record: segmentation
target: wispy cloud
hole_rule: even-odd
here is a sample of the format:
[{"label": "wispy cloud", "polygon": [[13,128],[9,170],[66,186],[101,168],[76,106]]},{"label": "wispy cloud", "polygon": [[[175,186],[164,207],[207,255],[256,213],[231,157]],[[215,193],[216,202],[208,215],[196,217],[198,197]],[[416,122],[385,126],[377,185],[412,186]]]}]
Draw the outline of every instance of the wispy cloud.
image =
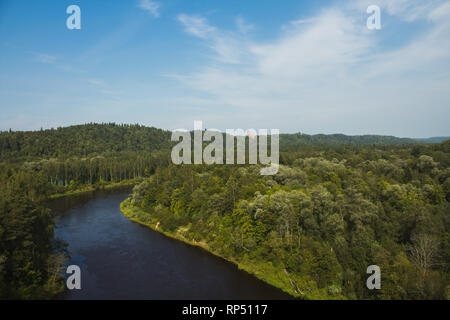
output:
[{"label": "wispy cloud", "polygon": [[[206,18],[195,15],[179,14],[177,18],[180,23],[184,26],[184,31],[189,34],[198,38],[203,39],[205,44],[217,55],[211,57],[216,61],[232,64],[238,64],[242,63],[243,55],[245,52],[244,48],[239,47],[244,44],[241,40],[242,34],[229,31],[220,30],[208,22]],[[241,31],[248,31],[251,29],[250,25],[245,24],[243,19],[241,20]]]},{"label": "wispy cloud", "polygon": [[[201,96],[209,95],[211,105],[221,106],[225,105],[236,110],[232,115],[216,113],[215,121],[210,126],[220,127],[221,123],[241,121],[244,128],[249,121],[256,122],[262,127],[283,127],[291,131],[322,132],[341,132],[344,127],[349,134],[376,133],[421,136],[420,127],[426,121],[441,123],[440,116],[450,103],[450,95],[445,86],[450,86],[450,6],[444,1],[384,0],[380,2],[388,15],[394,15],[409,23],[422,19],[428,21],[427,29],[413,37],[405,45],[390,48],[379,45],[383,30],[378,33],[369,31],[360,16],[367,1],[363,0],[350,7],[332,7],[323,10],[314,16],[285,25],[280,36],[270,42],[257,42],[245,34],[219,29],[200,16],[179,15],[179,20],[184,26],[186,32],[198,38],[209,48],[212,59],[200,66],[196,72],[172,76],[193,89]],[[362,11],[354,9],[361,6]]]},{"label": "wispy cloud", "polygon": [[184,14],[180,14],[177,18],[179,22],[181,22],[184,26],[184,30],[188,33],[199,38],[207,39],[214,35],[217,29],[214,27],[208,24],[207,20],[203,17]]},{"label": "wispy cloud", "polygon": [[236,24],[239,31],[244,34],[255,29],[255,26],[251,24],[247,23],[243,17],[240,16],[236,18]]},{"label": "wispy cloud", "polygon": [[109,96],[114,97],[118,97],[120,94],[120,92],[115,90],[110,89],[110,85],[107,82],[102,79],[96,78],[89,78],[91,79],[87,79],[87,81],[96,91],[96,92]]},{"label": "wispy cloud", "polygon": [[360,9],[364,9],[373,4],[377,4],[384,12],[392,16],[398,17],[404,21],[411,22],[421,19],[427,19],[430,12],[441,5],[445,1],[441,0],[379,0],[374,2],[373,0],[357,0],[359,1],[352,2],[349,6],[355,7]]},{"label": "wispy cloud", "polygon": [[55,62],[57,58],[55,55],[45,54],[41,53],[39,53],[35,55],[35,61],[46,64],[51,64],[55,63]]},{"label": "wispy cloud", "polygon": [[105,81],[100,79],[92,78],[93,79],[88,79],[88,81],[91,85],[98,86],[103,86],[105,85]]},{"label": "wispy cloud", "polygon": [[156,18],[158,18],[160,15],[159,10],[161,6],[161,4],[152,0],[139,0],[138,7],[149,12],[150,13]]},{"label": "wispy cloud", "polygon": [[31,52],[32,57],[33,61],[43,64],[49,65],[50,66],[56,70],[58,70],[71,73],[86,73],[86,70],[83,69],[72,65],[71,62],[64,61],[63,57],[51,54],[43,53],[37,53]]}]

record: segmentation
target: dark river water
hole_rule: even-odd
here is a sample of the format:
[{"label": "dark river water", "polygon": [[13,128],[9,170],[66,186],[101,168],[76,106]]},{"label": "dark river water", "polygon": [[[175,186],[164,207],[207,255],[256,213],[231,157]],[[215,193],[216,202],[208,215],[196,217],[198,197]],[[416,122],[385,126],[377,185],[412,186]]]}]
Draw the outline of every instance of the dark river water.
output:
[{"label": "dark river water", "polygon": [[103,192],[95,192],[54,200],[50,205],[56,214],[56,236],[66,241],[71,255],[70,264],[78,265],[81,269],[81,290],[67,290],[61,299],[288,299],[291,297],[278,289],[271,286],[240,270],[236,266],[217,257],[203,250],[166,237],[157,232],[131,221],[123,216],[118,206],[128,195],[129,190]]}]

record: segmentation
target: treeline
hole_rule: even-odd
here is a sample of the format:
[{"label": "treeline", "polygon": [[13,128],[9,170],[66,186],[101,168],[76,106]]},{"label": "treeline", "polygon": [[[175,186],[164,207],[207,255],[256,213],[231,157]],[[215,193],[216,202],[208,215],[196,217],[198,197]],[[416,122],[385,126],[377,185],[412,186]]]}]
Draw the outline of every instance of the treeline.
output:
[{"label": "treeline", "polygon": [[[196,243],[202,243],[212,251],[239,264],[242,268],[299,297],[310,299],[447,299],[449,290],[450,227],[450,141],[437,145],[386,147],[343,146],[316,150],[311,154],[297,153],[296,159],[289,159],[289,165],[283,165],[276,176],[261,177],[257,166],[171,166],[157,169],[154,175],[135,187],[132,197],[124,205],[132,216],[163,231]],[[382,290],[368,290],[366,286],[366,270],[369,265],[377,265],[382,269]]]},{"label": "treeline", "polygon": [[12,131],[0,133],[0,161],[10,160],[14,162],[54,158],[63,159],[71,157],[85,157],[107,153],[128,152],[151,152],[170,149],[170,142],[171,132],[160,129],[138,125],[117,124],[113,123],[105,124],[93,124],[88,124],[37,131]]},{"label": "treeline", "polygon": [[334,134],[324,135],[326,134],[309,135],[301,133],[297,133],[293,134],[280,134],[280,150],[287,151],[299,150],[300,147],[311,146],[319,146],[356,145],[389,145],[412,144],[417,144],[419,141],[407,138],[400,138],[392,136],[370,135],[365,135],[349,136],[342,134]]},{"label": "treeline", "polygon": [[[170,141],[171,133],[164,130],[138,125],[114,124],[116,123],[98,124],[93,123],[62,128],[26,132],[18,131],[0,132],[0,171],[10,174],[21,170],[44,173],[56,193],[63,192],[65,188],[71,190],[76,189],[83,185],[93,185],[151,176],[157,167],[166,167],[170,162],[170,150],[177,143]],[[413,140],[382,136],[311,135],[299,134],[284,134],[280,136],[281,164],[288,164],[299,156],[298,152],[311,154],[323,151],[325,146],[330,152],[339,153],[343,146],[354,146],[372,144],[387,148],[409,143]],[[203,142],[204,147],[209,143]],[[227,138],[224,134],[224,143]]]},{"label": "treeline", "polygon": [[49,160],[45,159],[33,162],[27,162],[20,166],[24,170],[36,172],[42,172],[53,186],[68,187],[72,187],[86,184],[90,185],[100,183],[116,182],[143,177],[148,177],[153,174],[156,168],[168,166],[171,157],[166,153],[161,152],[151,153],[121,152],[121,153],[101,155],[88,158],[71,158],[63,160],[53,159]]},{"label": "treeline", "polygon": [[[170,150],[173,144],[170,140],[171,136],[171,131],[138,125],[118,124],[113,123],[103,124],[90,124],[80,125],[37,131],[10,131],[0,132],[0,161],[6,160],[15,162],[54,158],[85,157],[107,153],[126,152],[151,152],[165,150]],[[295,134],[280,134],[280,145],[282,150],[287,151],[297,150],[301,147],[308,146],[357,145],[385,145],[418,143],[415,140],[385,136],[368,135],[360,136],[348,136],[340,134],[328,135],[310,135],[299,133]]]}]

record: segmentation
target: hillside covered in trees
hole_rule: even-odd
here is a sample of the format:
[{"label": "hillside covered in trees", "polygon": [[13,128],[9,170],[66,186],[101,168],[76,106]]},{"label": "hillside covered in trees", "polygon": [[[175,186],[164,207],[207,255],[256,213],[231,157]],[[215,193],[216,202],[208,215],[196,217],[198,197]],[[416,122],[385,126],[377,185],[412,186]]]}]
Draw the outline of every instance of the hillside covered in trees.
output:
[{"label": "hillside covered in trees", "polygon": [[[0,161],[10,160],[12,161],[31,160],[46,158],[86,157],[92,155],[122,152],[151,152],[170,149],[174,145],[170,142],[171,132],[169,131],[146,126],[109,123],[110,124],[89,124],[36,131],[18,131],[0,132]],[[418,142],[411,139],[388,136],[367,135],[359,136],[347,136],[342,134],[324,135],[310,135],[298,133],[294,134],[280,134],[280,141],[282,149],[287,150],[301,146],[314,145],[375,145],[409,144]]]},{"label": "hillside covered in trees", "polygon": [[[257,166],[201,166],[173,166],[170,160],[171,140],[169,131],[136,125],[89,124],[78,126],[29,132],[0,132],[0,298],[50,298],[63,289],[58,273],[59,264],[64,260],[64,248],[53,236],[53,219],[44,202],[53,195],[127,181],[140,181],[125,208],[130,216],[191,242],[204,244],[210,250],[241,265],[245,269],[298,297],[309,298],[378,298],[439,299],[448,297],[450,244],[449,235],[450,169],[450,141],[439,144],[417,144],[414,140],[380,136],[362,136],[289,134],[280,136],[280,171],[273,177],[261,177]],[[374,293],[365,289],[366,267],[371,264],[380,265],[383,275],[383,289]]]},{"label": "hillside covered in trees", "polygon": [[[96,185],[151,176],[157,167],[166,167],[170,162],[170,150],[176,143],[170,141],[171,135],[170,131],[145,126],[108,123],[110,124],[87,124],[54,129],[35,131],[12,131],[0,133],[0,172],[11,172],[11,170],[26,170],[36,172],[43,172],[53,187],[54,192],[58,193],[79,188],[83,185]],[[331,147],[338,152],[342,146],[348,146],[371,145],[384,146],[411,144],[414,140],[383,136],[308,135],[300,134],[284,134],[280,135],[281,164],[296,156],[294,152],[300,150],[311,152],[326,147]]]},{"label": "hillside covered in trees", "polygon": [[[198,245],[236,263],[245,270],[297,297],[309,299],[447,299],[449,294],[450,224],[450,140],[440,145],[386,148],[369,147],[310,150],[306,152],[300,150],[280,167],[280,171],[274,176],[260,176],[256,166],[171,166],[157,169],[154,175],[135,187],[132,195],[121,207],[127,216],[176,238]],[[366,270],[369,265],[379,265],[382,273],[382,289],[370,291],[366,286]]]},{"label": "hillside covered in trees", "polygon": [[152,127],[148,127],[137,125],[118,125],[112,123],[108,124],[92,124],[80,125],[54,129],[35,131],[12,131],[0,133],[0,160],[29,160],[45,158],[85,157],[91,155],[122,152],[144,152],[162,150],[168,150],[170,147],[170,132]]}]

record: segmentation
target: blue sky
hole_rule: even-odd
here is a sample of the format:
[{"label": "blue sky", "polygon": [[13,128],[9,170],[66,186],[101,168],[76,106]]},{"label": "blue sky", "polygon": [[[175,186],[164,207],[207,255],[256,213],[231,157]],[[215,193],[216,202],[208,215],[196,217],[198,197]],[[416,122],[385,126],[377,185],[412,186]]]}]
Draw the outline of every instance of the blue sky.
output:
[{"label": "blue sky", "polygon": [[[194,120],[202,120],[206,128],[279,129],[283,132],[366,134],[382,134],[413,137],[449,135],[450,105],[450,2],[437,0],[280,1],[189,0],[159,1],[143,0],[121,1],[91,0],[64,0],[16,1],[0,0],[0,129],[28,130],[94,122],[138,123],[169,129],[192,128]],[[66,8],[74,3],[81,8],[81,30],[69,30],[66,26]],[[373,3],[381,8],[382,30],[368,30],[366,8]]]}]

